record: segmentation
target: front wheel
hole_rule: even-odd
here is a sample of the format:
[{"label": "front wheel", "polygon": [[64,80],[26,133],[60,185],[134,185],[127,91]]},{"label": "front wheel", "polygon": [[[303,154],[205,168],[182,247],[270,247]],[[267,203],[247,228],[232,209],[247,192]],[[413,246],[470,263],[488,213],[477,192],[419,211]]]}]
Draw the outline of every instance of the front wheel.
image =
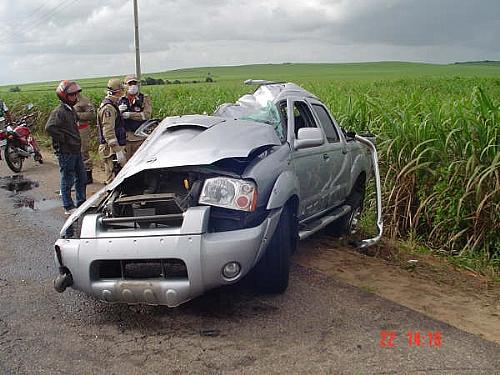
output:
[{"label": "front wheel", "polygon": [[18,173],[21,171],[23,165],[24,157],[20,156],[16,149],[16,148],[9,144],[5,147],[4,153],[5,159],[8,166],[13,172]]},{"label": "front wheel", "polygon": [[289,280],[290,258],[294,242],[293,231],[296,226],[293,225],[293,216],[289,206],[285,206],[282,211],[280,217],[277,227],[269,244],[255,268],[255,283],[256,287],[260,292],[267,293],[282,293],[287,289]]}]

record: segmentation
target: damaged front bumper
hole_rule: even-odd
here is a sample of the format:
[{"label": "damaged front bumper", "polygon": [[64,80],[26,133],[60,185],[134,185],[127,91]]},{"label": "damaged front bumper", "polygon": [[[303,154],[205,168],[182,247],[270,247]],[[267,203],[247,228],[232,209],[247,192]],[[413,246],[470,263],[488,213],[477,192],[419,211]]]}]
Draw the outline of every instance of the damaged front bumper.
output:
[{"label": "damaged front bumper", "polygon": [[[108,230],[103,223],[102,216],[98,214],[88,214],[83,217],[80,239],[59,239],[56,243],[56,263],[60,270],[64,270],[73,278],[71,287],[108,302],[177,306],[213,288],[234,283],[244,277],[253,267],[259,259],[271,237],[278,223],[280,210],[271,211],[263,222],[252,228],[221,232],[207,232],[211,207],[191,207],[185,212],[181,226],[174,228],[161,228]],[[222,270],[230,262],[239,264],[239,273],[230,278],[225,277]]]}]

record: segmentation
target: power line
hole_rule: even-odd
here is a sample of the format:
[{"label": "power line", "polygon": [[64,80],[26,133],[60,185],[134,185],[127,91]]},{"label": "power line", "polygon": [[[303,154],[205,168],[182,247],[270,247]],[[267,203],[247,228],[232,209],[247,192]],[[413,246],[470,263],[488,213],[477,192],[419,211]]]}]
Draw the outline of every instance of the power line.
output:
[{"label": "power line", "polygon": [[[35,8],[29,15],[21,17],[16,18],[22,21],[18,21],[20,22],[10,24],[10,25],[13,30],[11,33],[18,31],[21,27],[24,27],[26,23],[27,23],[31,20],[30,19],[36,20],[38,13],[39,14],[45,15],[43,13],[47,14],[52,10],[48,9],[49,12],[45,13],[43,8],[45,8],[47,4],[46,3],[42,3],[42,4]],[[62,0],[61,3],[66,1],[68,0]],[[59,3],[56,7],[60,5],[60,3]]]},{"label": "power line", "polygon": [[[55,7],[44,13],[41,11],[45,4],[43,4],[32,11],[31,15],[26,18],[23,23],[19,24],[10,31],[11,36],[18,34],[20,28],[26,28],[23,24],[30,22],[29,31],[33,31],[37,27],[43,23],[47,22],[54,18],[58,13],[67,8],[75,3],[80,0],[61,0]],[[5,44],[9,43],[7,34],[1,39],[1,43]],[[16,41],[10,43],[21,44],[28,42]],[[41,16],[36,17],[31,20],[30,19],[38,13]]]},{"label": "power line", "polygon": [[30,18],[38,12],[48,4],[44,3],[43,3],[37,7],[29,14],[25,16],[21,14],[19,14],[13,17],[8,17],[0,19],[2,23],[2,24],[6,24],[12,27],[15,26],[15,22],[8,22],[15,20],[17,23],[17,20],[21,20],[25,21],[25,20]]},{"label": "power line", "polygon": [[37,21],[36,20],[32,26],[31,24],[31,29],[35,29],[38,26],[46,21],[49,21],[58,13],[69,6],[74,4],[75,3],[80,0],[64,0],[50,12],[48,13]]}]

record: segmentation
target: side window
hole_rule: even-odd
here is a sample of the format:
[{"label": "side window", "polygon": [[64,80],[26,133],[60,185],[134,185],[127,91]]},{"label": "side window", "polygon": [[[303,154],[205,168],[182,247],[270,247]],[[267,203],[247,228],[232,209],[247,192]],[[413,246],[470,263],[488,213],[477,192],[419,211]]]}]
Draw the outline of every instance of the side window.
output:
[{"label": "side window", "polygon": [[320,123],[324,130],[329,143],[334,143],[339,141],[339,136],[331,118],[328,113],[326,109],[322,105],[316,104],[312,105],[314,111],[319,119]]},{"label": "side window", "polygon": [[306,127],[317,127],[313,117],[307,105],[303,102],[298,101],[294,103],[294,108],[293,108],[295,128],[294,127],[295,137],[299,136],[298,135],[298,129]]}]

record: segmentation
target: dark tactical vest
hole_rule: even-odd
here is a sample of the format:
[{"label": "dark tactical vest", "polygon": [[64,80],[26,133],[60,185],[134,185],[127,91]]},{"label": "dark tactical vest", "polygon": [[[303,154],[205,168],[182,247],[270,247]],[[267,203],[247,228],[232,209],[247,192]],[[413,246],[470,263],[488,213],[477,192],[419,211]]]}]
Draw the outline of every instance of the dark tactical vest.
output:
[{"label": "dark tactical vest", "polygon": [[[118,108],[109,98],[105,98],[101,103],[99,110],[106,105],[110,104],[114,107],[117,113],[117,116],[115,120],[115,133],[119,146],[126,146],[126,133],[122,116],[121,116]],[[106,142],[102,130],[102,126],[100,116],[97,117],[97,122],[99,141],[100,144],[106,144]]]},{"label": "dark tactical vest", "polygon": [[[118,103],[118,106],[122,104],[127,105],[127,112],[142,112],[144,108],[144,95],[140,92],[134,99],[132,103],[131,103],[126,95],[121,97]],[[124,119],[125,127],[127,131],[135,132],[146,120],[142,120]]]}]

